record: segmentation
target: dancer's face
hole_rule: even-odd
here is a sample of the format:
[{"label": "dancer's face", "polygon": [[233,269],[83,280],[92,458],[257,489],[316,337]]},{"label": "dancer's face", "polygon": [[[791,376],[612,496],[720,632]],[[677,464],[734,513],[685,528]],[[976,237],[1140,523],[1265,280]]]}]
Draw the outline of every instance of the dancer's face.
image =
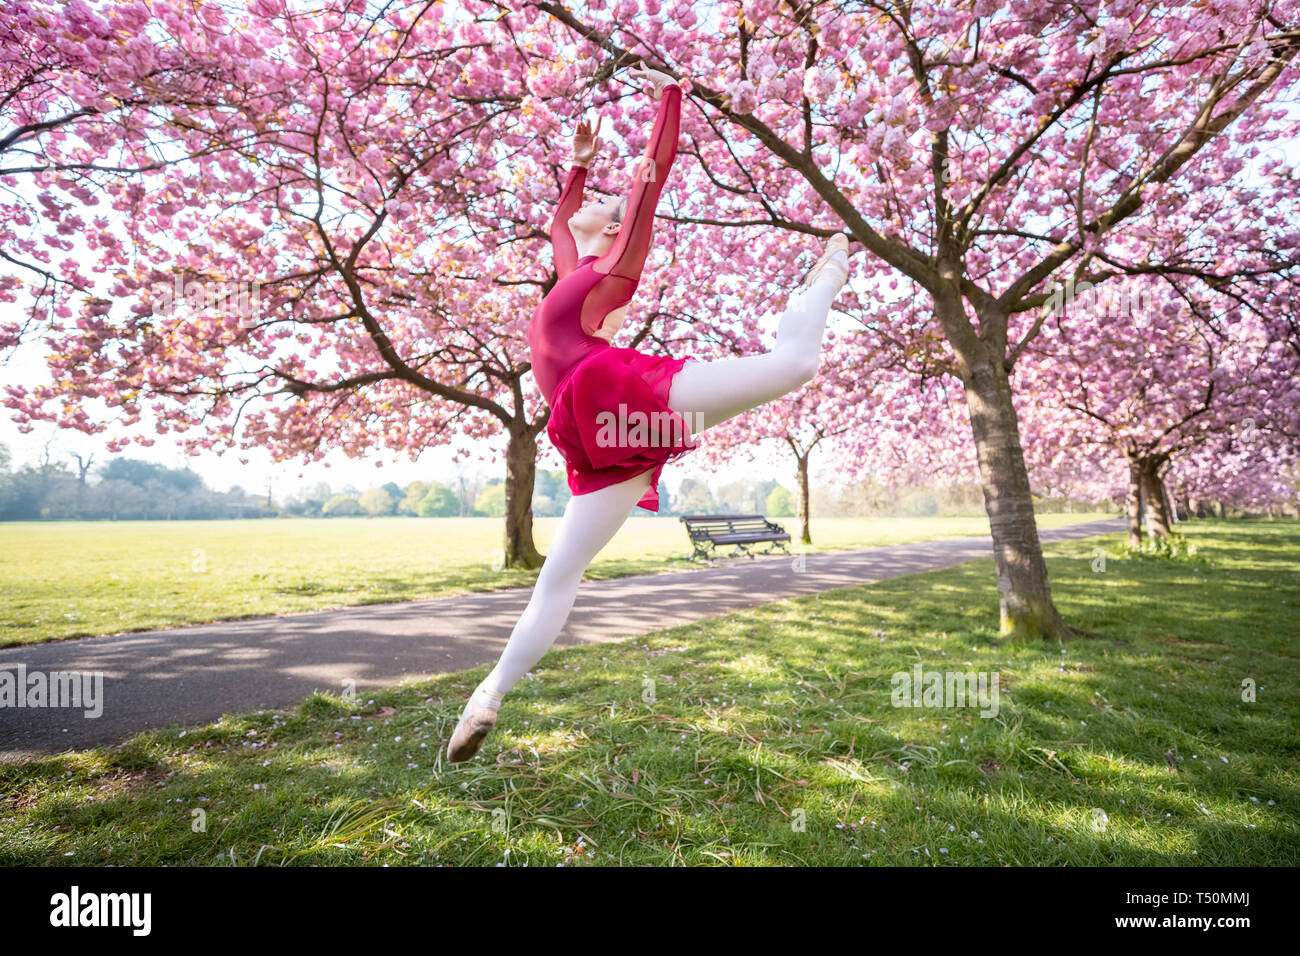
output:
[{"label": "dancer's face", "polygon": [[611,236],[616,235],[621,224],[614,221],[614,217],[622,200],[620,196],[609,196],[593,200],[585,204],[568,221],[569,228],[575,234],[594,236],[601,233]]}]

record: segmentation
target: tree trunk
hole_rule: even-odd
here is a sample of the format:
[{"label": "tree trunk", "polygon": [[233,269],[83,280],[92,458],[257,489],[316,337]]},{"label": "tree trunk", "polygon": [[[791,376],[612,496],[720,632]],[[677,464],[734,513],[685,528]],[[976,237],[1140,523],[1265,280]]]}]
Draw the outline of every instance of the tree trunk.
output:
[{"label": "tree trunk", "polygon": [[1128,458],[1129,474],[1128,492],[1126,502],[1127,508],[1129,543],[1130,547],[1137,548],[1141,546],[1141,467],[1140,460],[1131,454]]},{"label": "tree trunk", "polygon": [[85,514],[85,499],[87,487],[86,476],[93,462],[93,454],[89,455],[84,461],[80,455],[74,453],[78,466],[78,485],[76,493],[76,511],[78,520],[84,520]]},{"label": "tree trunk", "polygon": [[531,507],[535,478],[537,447],[536,440],[525,425],[510,427],[506,457],[507,471],[505,490],[504,567],[533,569],[541,567],[544,559],[535,546],[533,534],[533,517]]},{"label": "tree trunk", "polygon": [[808,469],[810,452],[801,455],[796,452],[797,470],[797,479],[799,490],[799,497],[797,511],[797,515],[800,527],[800,539],[802,544],[811,546],[810,521],[810,491]]},{"label": "tree trunk", "polygon": [[1029,484],[1008,375],[1001,361],[969,362],[970,374],[964,384],[980,470],[982,488],[991,529],[1000,598],[1001,634],[1017,637],[1059,637],[1066,628],[1051,598],[1047,572],[1036,527]]},{"label": "tree trunk", "polygon": [[1169,517],[1166,503],[1164,483],[1158,471],[1163,463],[1159,458],[1143,458],[1141,464],[1142,492],[1147,504],[1148,532],[1151,537],[1170,537]]}]

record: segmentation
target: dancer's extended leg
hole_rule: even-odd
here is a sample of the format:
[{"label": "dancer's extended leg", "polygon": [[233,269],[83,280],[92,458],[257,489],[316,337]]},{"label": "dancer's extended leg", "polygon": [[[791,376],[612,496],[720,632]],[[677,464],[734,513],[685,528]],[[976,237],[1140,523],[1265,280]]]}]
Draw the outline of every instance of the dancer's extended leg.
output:
[{"label": "dancer's extended leg", "polygon": [[466,714],[473,706],[499,708],[503,696],[544,656],[558,636],[573,606],[581,579],[588,565],[620,528],[649,485],[650,470],[631,479],[587,494],[574,496],[567,505],[528,604],[517,623],[498,663],[473,694],[465,709]]},{"label": "dancer's extended leg", "polygon": [[674,378],[668,399],[669,407],[683,416],[696,433],[792,391],[814,378],[819,366],[824,332],[830,309],[849,273],[847,253],[837,250],[817,275],[809,288],[792,293],[777,328],[776,344],[770,352],[714,362],[687,362]]},{"label": "dancer's extended leg", "polygon": [[[807,288],[792,293],[778,325],[776,346],[769,353],[712,363],[687,362],[674,378],[667,404],[698,431],[712,426],[800,387],[814,377],[820,362],[822,340],[831,305],[848,276],[847,243],[841,239],[832,243],[837,249]],[[650,470],[629,480],[570,500],[529,601],[494,669],[474,691],[462,712],[462,719],[478,708],[498,709],[504,696],[545,654],[556,640],[573,606],[581,579],[588,565],[622,525],[649,485]],[[449,750],[473,754],[487,729],[482,729],[462,747],[454,734]]]}]

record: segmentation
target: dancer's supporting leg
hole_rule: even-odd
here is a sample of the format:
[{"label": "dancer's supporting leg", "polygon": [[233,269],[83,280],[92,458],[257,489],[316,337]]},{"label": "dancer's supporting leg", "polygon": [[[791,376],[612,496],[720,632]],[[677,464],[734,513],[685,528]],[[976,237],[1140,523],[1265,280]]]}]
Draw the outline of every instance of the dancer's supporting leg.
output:
[{"label": "dancer's supporting leg", "polygon": [[792,293],[777,328],[776,344],[770,352],[708,363],[687,362],[674,378],[668,399],[669,407],[680,414],[698,432],[795,390],[815,377],[820,361],[823,336],[830,308],[850,272],[846,252],[836,251],[806,289]]},{"label": "dancer's supporting leg", "polygon": [[544,656],[558,636],[573,606],[581,579],[589,564],[620,528],[648,487],[650,470],[631,479],[590,493],[574,496],[567,505],[528,604],[518,621],[497,664],[472,695],[461,716],[478,707],[498,709],[504,695]]}]

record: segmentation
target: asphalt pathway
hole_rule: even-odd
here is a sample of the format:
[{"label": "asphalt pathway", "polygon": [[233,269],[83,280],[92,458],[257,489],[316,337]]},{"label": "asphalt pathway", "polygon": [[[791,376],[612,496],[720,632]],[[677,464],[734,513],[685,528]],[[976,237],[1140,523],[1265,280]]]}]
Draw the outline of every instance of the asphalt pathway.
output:
[{"label": "asphalt pathway", "polygon": [[[228,712],[289,707],[318,689],[338,693],[350,679],[357,692],[495,662],[530,596],[532,588],[513,588],[484,593],[249,619],[0,649],[0,670],[26,674],[60,672],[103,675],[100,715],[86,717],[86,707],[0,707],[0,763],[122,740],[142,730],[177,724],[205,724]],[[991,555],[991,542],[986,537],[965,537],[859,550],[801,555],[802,568],[796,570],[796,556],[761,556],[705,568],[584,583],[556,646],[620,640],[782,599],[945,567]],[[1043,541],[1077,539],[1124,530],[1122,519],[1108,519],[1039,532]]]}]

